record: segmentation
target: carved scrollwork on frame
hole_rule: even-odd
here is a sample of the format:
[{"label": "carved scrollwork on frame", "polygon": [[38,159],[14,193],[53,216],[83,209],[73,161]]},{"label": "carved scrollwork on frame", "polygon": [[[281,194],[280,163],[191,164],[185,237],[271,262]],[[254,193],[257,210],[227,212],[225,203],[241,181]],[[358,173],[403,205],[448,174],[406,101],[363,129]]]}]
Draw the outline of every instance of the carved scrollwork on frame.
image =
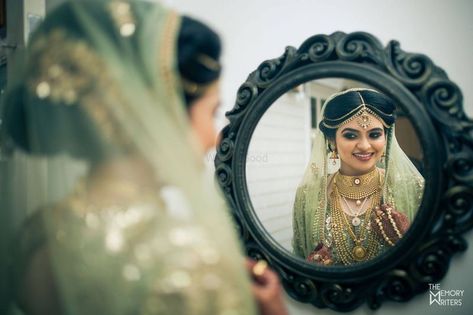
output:
[{"label": "carved scrollwork on frame", "polygon": [[434,70],[434,66],[430,59],[426,56],[421,54],[417,54],[407,53],[401,50],[399,42],[395,41],[391,41],[387,46],[385,52],[385,59],[386,67],[390,74],[408,87],[418,87],[424,84],[431,76]]},{"label": "carved scrollwork on frame", "polygon": [[[466,250],[467,244],[462,234],[473,228],[473,121],[467,117],[463,109],[463,96],[458,86],[449,79],[445,71],[434,64],[427,55],[404,52],[397,41],[391,41],[384,47],[376,37],[368,33],[358,32],[348,34],[337,32],[330,35],[320,34],[312,36],[303,42],[299,48],[287,47],[281,57],[265,61],[249,75],[238,91],[235,107],[226,114],[230,122],[223,130],[215,161],[217,179],[231,205],[249,255],[255,258],[264,259],[277,271],[288,294],[297,300],[323,308],[329,308],[340,311],[350,311],[365,303],[374,309],[378,308],[386,301],[404,302],[409,300],[415,295],[428,290],[428,284],[438,282],[447,274],[450,261],[455,254]],[[329,77],[341,77],[361,81],[383,92],[395,100],[412,123],[423,148],[426,184],[421,207],[408,233],[389,253],[360,265],[345,267],[324,267],[307,263],[287,252],[268,235],[257,217],[249,196],[246,181],[246,156],[252,134],[260,118],[276,99],[292,88],[308,81]]]}]

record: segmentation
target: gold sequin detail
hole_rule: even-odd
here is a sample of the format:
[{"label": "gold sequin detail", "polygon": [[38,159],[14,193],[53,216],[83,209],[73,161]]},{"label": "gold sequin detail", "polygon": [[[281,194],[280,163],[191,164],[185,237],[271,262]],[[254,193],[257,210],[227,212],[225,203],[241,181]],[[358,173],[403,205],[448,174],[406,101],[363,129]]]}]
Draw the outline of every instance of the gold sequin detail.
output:
[{"label": "gold sequin detail", "polygon": [[27,68],[30,74],[27,84],[32,94],[51,105],[64,106],[82,106],[99,128],[104,139],[119,144],[124,148],[129,142],[114,121],[113,110],[109,110],[107,106],[115,106],[120,102],[126,102],[116,81],[111,78],[105,62],[84,40],[73,38],[63,30],[55,29],[33,41],[30,51],[31,64]]},{"label": "gold sequin detail", "polygon": [[121,36],[128,37],[134,34],[136,29],[136,23],[132,12],[130,3],[123,1],[111,1],[109,4],[109,10],[114,21],[119,31]]}]

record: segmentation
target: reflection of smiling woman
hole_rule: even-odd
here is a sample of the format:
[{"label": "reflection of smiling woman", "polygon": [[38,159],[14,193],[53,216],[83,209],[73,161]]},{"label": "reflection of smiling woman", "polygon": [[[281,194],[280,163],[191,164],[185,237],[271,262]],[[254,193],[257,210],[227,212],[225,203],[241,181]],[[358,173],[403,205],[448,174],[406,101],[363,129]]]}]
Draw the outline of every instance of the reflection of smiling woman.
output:
[{"label": "reflection of smiling woman", "polygon": [[[399,146],[394,135],[395,107],[391,99],[376,91],[367,89],[351,89],[334,95],[326,102],[313,147],[311,160],[296,194],[293,216],[293,225],[294,229],[293,246],[296,254],[310,262],[328,265],[347,265],[372,259],[396,243],[407,230],[418,208],[422,196],[424,180],[412,163]],[[329,159],[334,169],[340,159],[339,168],[334,174],[329,174]]]}]

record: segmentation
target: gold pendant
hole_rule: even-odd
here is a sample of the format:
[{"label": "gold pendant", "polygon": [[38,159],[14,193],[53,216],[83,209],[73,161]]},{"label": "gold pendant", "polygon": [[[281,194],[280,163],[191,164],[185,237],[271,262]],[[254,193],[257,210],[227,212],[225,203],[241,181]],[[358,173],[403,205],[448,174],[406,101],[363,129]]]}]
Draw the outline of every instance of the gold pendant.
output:
[{"label": "gold pendant", "polygon": [[353,256],[355,260],[360,261],[364,260],[366,257],[366,250],[363,246],[359,245],[355,245],[352,250]]},{"label": "gold pendant", "polygon": [[355,226],[359,226],[361,223],[361,221],[359,217],[354,217],[351,222],[352,222],[352,225]]}]

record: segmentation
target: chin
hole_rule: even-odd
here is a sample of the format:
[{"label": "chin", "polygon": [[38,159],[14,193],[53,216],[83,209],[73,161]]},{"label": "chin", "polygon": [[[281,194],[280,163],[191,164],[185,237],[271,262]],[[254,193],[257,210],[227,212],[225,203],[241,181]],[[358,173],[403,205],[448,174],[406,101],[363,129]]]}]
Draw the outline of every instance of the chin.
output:
[{"label": "chin", "polygon": [[374,167],[376,167],[376,163],[371,163],[373,162],[367,163],[361,163],[358,161],[354,161],[356,162],[351,165],[350,164],[351,169],[357,173],[363,174],[373,170]]},{"label": "chin", "polygon": [[373,168],[373,166],[367,166],[363,167],[357,167],[353,169],[358,173],[359,173],[363,174],[368,172],[372,170]]}]

